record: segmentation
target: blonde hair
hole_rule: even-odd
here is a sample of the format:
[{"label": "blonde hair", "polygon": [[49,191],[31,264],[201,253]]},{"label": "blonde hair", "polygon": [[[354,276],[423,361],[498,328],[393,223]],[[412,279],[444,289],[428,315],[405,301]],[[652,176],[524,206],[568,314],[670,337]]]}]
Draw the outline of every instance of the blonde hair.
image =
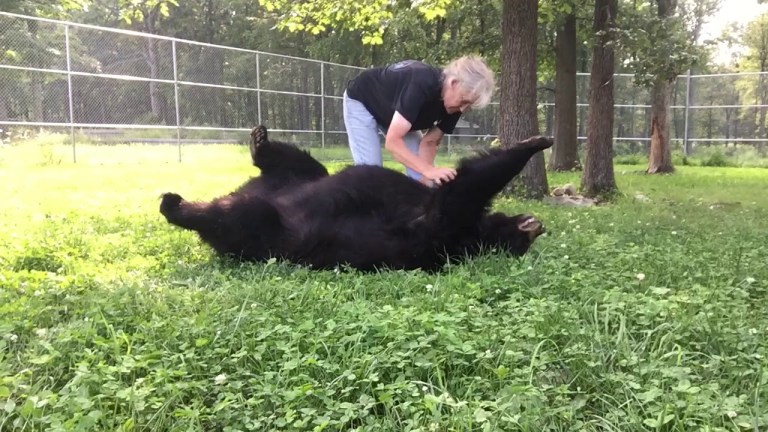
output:
[{"label": "blonde hair", "polygon": [[443,74],[446,80],[453,78],[457,79],[463,89],[477,98],[476,102],[472,105],[472,108],[483,108],[489,104],[493,95],[495,88],[495,81],[493,73],[482,58],[476,55],[467,55],[455,59],[443,68]]}]

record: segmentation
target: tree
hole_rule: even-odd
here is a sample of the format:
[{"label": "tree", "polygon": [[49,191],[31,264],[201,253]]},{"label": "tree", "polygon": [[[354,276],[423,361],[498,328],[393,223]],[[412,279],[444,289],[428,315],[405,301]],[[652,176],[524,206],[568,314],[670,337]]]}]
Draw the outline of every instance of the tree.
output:
[{"label": "tree", "polygon": [[[677,74],[669,73],[659,73],[655,78],[651,92],[651,140],[648,173],[661,173],[674,171],[671,154],[670,138],[669,131],[670,103],[672,84],[676,78]],[[664,28],[674,13],[677,5],[677,0],[656,0],[658,8],[658,16],[661,21],[660,28]]]},{"label": "tree", "polygon": [[[500,99],[505,102],[501,104],[499,133],[502,146],[512,145],[518,141],[538,134],[536,90],[537,84],[536,65],[538,0],[504,0],[502,12],[502,35]],[[540,198],[547,194],[548,188],[543,155],[539,153],[529,161],[522,174],[525,187],[525,195],[532,198]]]},{"label": "tree", "polygon": [[[691,45],[711,44],[715,45],[716,41],[701,41],[701,34],[706,21],[711,16],[720,8],[720,0],[682,0],[678,6],[683,17],[688,22],[687,26]],[[698,88],[701,81],[696,79],[691,79],[688,84],[690,97],[688,100],[692,101],[697,99]],[[689,120],[688,125],[688,130],[683,129],[683,133],[691,136],[693,125],[695,122],[695,115],[697,110],[689,110],[688,116]],[[700,69],[704,66],[704,62],[699,62]],[[713,116],[712,109],[706,116]],[[726,108],[726,110],[733,110],[733,108]]]},{"label": "tree", "polygon": [[768,112],[766,105],[768,102],[768,81],[765,72],[768,72],[768,13],[760,16],[755,20],[748,23],[743,34],[743,42],[746,46],[748,50],[745,60],[746,65],[751,69],[761,72],[757,77],[757,84],[755,90],[754,100],[756,104],[761,105],[757,112],[755,120],[757,128],[757,137],[768,139],[768,128],[766,128],[766,116]]},{"label": "tree", "polygon": [[577,100],[577,36],[576,15],[573,8],[561,20],[557,30],[555,46],[556,65],[555,88],[555,142],[549,162],[549,171],[566,171],[578,168],[580,164],[578,155]]},{"label": "tree", "polygon": [[[160,20],[169,15],[170,6],[178,6],[176,0],[117,0],[120,13],[120,18],[128,24],[136,23],[139,30],[149,34],[158,34]],[[150,78],[154,80],[159,78],[160,60],[161,55],[157,49],[157,39],[148,36],[145,40],[145,59],[150,71]],[[151,110],[156,119],[165,119],[165,101],[157,82],[149,81],[149,91]]]},{"label": "tree", "polygon": [[[0,54],[5,62],[23,65],[33,65],[39,68],[53,67],[52,60],[57,57],[63,60],[63,43],[61,35],[40,30],[40,22],[36,20],[25,20],[23,29],[19,26],[11,26],[0,33]],[[8,95],[10,87],[18,86],[18,80],[24,81],[28,79],[30,88],[29,93],[25,98],[30,100],[28,121],[44,122],[44,100],[46,80],[57,79],[38,72],[25,72],[18,74],[0,74],[0,110],[0,119],[5,119],[9,117]],[[38,0],[0,0],[0,10],[28,15],[48,18],[61,19],[67,18],[70,12],[84,8],[87,2],[83,0],[60,0],[56,1]],[[52,55],[52,50],[48,49],[51,45],[57,45],[56,55]]]},{"label": "tree", "polygon": [[648,173],[666,173],[674,171],[671,155],[669,119],[672,86],[678,75],[707,59],[707,54],[703,45],[696,42],[693,34],[699,30],[705,16],[719,5],[719,0],[679,0],[687,6],[678,9],[678,0],[634,1],[636,8],[628,7],[623,27],[624,33],[622,40],[625,49],[631,52],[626,61],[628,69],[634,70],[636,83],[651,90],[651,140]]},{"label": "tree", "polygon": [[566,171],[580,168],[578,135],[584,134],[584,115],[587,110],[578,110],[577,94],[580,90],[586,95],[588,88],[586,80],[579,85],[577,78],[577,71],[588,72],[589,49],[586,44],[578,43],[592,38],[591,26],[577,25],[578,22],[592,20],[594,3],[577,0],[542,0],[539,6],[539,24],[544,34],[554,34],[554,38],[539,38],[539,78],[550,78],[549,68],[554,80],[554,129],[555,141],[549,161],[548,169],[552,171]]},{"label": "tree", "polygon": [[615,57],[614,50],[615,29],[617,12],[617,0],[596,0],[595,4],[593,29],[596,36],[592,54],[592,67],[590,75],[589,102],[586,155],[581,187],[586,196],[609,195],[617,189],[613,166],[613,142],[614,98],[613,89],[614,61]]}]

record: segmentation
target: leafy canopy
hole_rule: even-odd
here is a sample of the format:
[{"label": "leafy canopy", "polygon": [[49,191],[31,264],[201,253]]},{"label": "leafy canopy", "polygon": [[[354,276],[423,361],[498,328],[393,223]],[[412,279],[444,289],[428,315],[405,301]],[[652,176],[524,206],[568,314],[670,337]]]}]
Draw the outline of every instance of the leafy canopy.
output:
[{"label": "leafy canopy", "polygon": [[278,28],[292,32],[303,31],[316,35],[334,29],[341,29],[360,32],[364,45],[382,45],[384,32],[399,13],[415,9],[427,20],[445,17],[448,8],[454,0],[425,0],[403,1],[377,0],[359,0],[354,2],[342,0],[316,0],[306,1],[278,0],[266,0],[261,3],[268,11],[277,13],[279,17]]},{"label": "leafy canopy", "polygon": [[[619,42],[626,57],[624,67],[635,72],[635,81],[642,86],[649,87],[657,80],[671,81],[691,67],[703,64],[707,61],[707,45],[696,41],[697,28],[705,16],[718,7],[719,0],[686,0],[677,7],[672,6],[673,14],[663,17],[658,15],[658,4],[660,0],[642,0],[634,3],[635,7],[625,7],[619,17],[621,21]],[[628,2],[625,6],[630,6]]]},{"label": "leafy canopy", "polygon": [[170,6],[178,6],[177,0],[119,0],[118,3],[120,19],[131,25],[132,21],[141,22],[149,16],[152,12],[156,11],[161,17],[168,17],[170,13]]}]

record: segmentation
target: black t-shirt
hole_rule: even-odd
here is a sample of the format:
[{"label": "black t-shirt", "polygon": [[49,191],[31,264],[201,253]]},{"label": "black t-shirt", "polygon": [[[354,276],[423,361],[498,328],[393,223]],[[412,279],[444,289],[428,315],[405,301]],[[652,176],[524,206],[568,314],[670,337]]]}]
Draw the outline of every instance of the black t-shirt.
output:
[{"label": "black t-shirt", "polygon": [[388,128],[396,111],[412,124],[411,130],[422,130],[437,126],[446,134],[452,133],[462,113],[447,114],[441,97],[442,83],[442,70],[416,60],[406,60],[392,65],[365,70],[348,83],[347,94],[350,98],[360,101],[381,125]]}]

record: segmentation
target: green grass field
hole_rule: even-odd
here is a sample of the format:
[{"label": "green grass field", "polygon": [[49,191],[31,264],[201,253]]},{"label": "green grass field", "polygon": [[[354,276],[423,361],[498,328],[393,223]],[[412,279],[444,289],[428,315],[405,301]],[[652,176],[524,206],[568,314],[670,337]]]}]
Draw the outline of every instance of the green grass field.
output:
[{"label": "green grass field", "polygon": [[[616,166],[622,197],[605,207],[579,209],[506,199],[497,200],[498,209],[536,214],[549,230],[522,260],[492,254],[432,275],[421,272],[313,272],[280,263],[242,265],[217,259],[193,234],[168,225],[158,212],[160,192],[175,191],[190,199],[207,199],[227,192],[255,173],[243,146],[186,146],[182,163],[175,162],[177,148],[154,146],[78,147],[79,163],[73,165],[69,147],[42,146],[0,148],[0,426],[2,431],[768,431],[768,193],[768,169],[681,167],[675,175],[652,177],[640,173],[642,166]],[[551,175],[549,185],[578,182],[579,173]],[[635,193],[645,194],[652,202],[635,201]]]}]

